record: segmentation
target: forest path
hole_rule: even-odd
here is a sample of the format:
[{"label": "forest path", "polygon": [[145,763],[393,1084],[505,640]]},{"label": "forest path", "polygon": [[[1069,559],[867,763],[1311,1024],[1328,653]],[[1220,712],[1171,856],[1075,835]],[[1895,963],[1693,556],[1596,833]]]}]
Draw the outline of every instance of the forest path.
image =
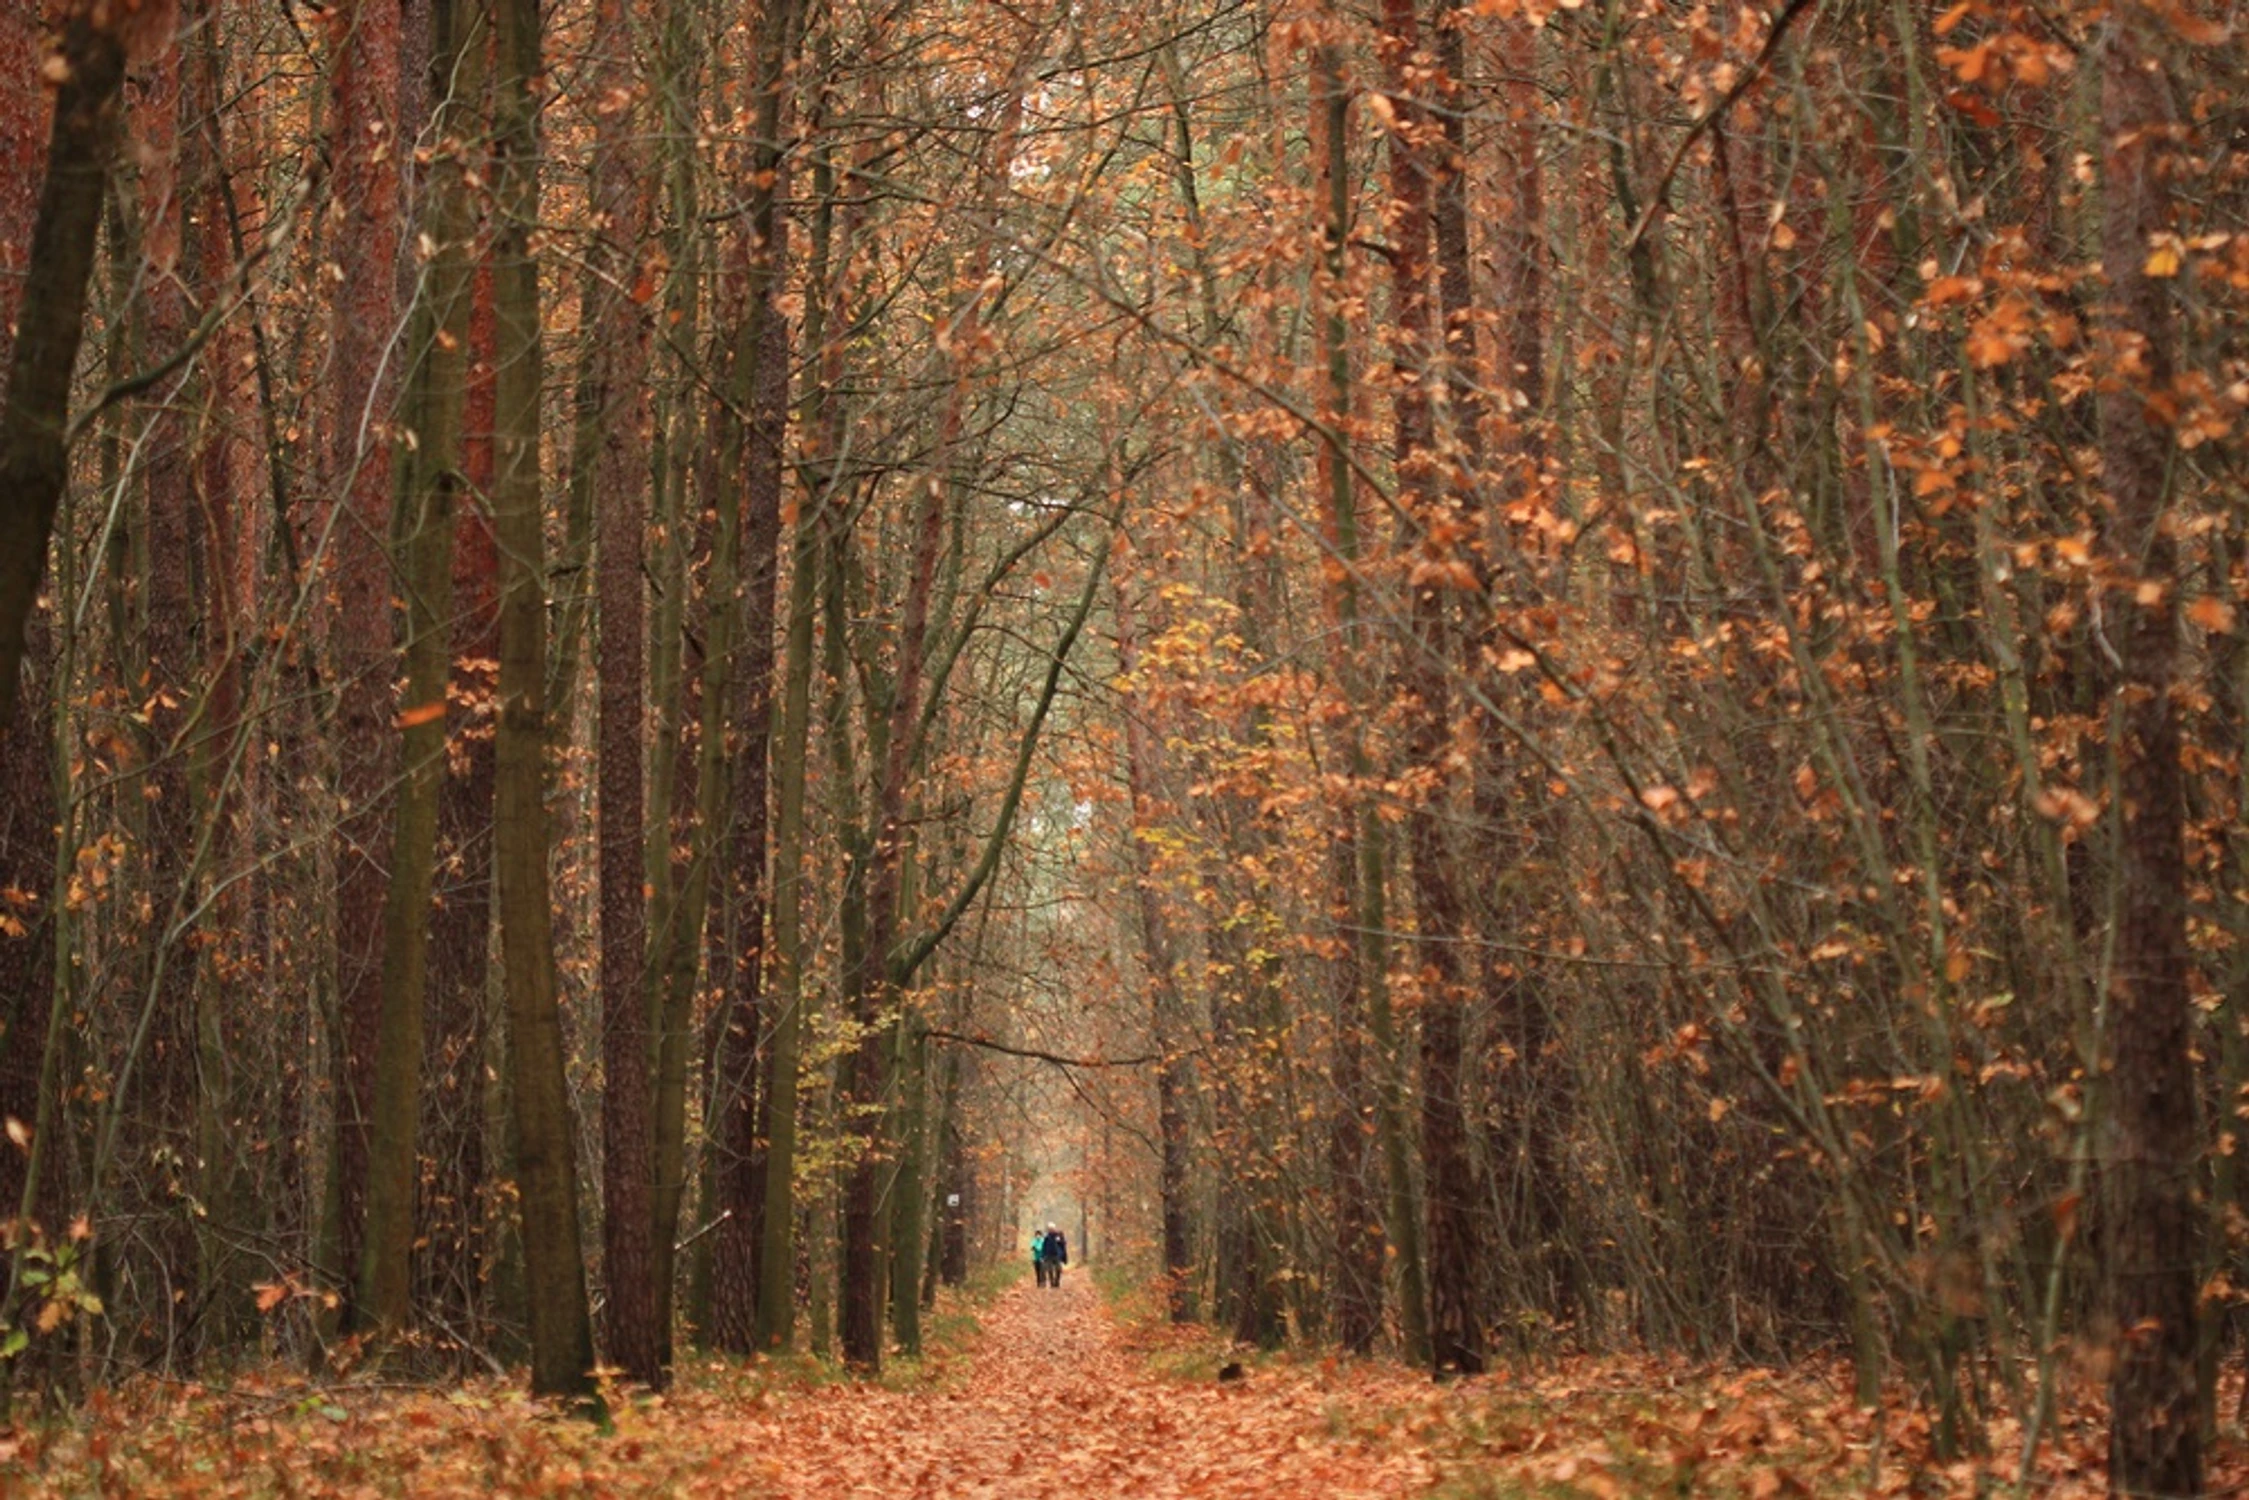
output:
[{"label": "forest path", "polygon": [[1354,1382],[1348,1372],[1330,1380],[1314,1370],[1259,1370],[1246,1380],[1225,1383],[1168,1379],[1149,1372],[1143,1353],[1127,1346],[1086,1275],[1073,1272],[1057,1290],[1020,1285],[989,1307],[957,1379],[938,1389],[894,1391],[870,1385],[824,1390],[812,1399],[779,1402],[748,1418],[736,1446],[749,1476],[790,1497],[976,1497],[1162,1500],[1172,1497],[1313,1497],[1317,1500],[1357,1500],[1421,1494],[1438,1479],[1437,1466],[1418,1446],[1351,1437]]}]

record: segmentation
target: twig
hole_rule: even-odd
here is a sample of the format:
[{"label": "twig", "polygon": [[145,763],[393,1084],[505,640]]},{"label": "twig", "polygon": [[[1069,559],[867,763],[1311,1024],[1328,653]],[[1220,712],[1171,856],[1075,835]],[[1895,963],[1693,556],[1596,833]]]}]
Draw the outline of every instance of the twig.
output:
[{"label": "twig", "polygon": [[733,1209],[728,1209],[723,1211],[712,1220],[675,1243],[674,1249],[675,1253],[686,1249],[727,1221],[733,1216]]},{"label": "twig", "polygon": [[1628,254],[1638,249],[1655,216],[1664,203],[1667,191],[1693,145],[1707,130],[1719,121],[1751,86],[1761,78],[1791,24],[1815,0],[1788,0],[1754,61],[1712,107],[1693,124],[1673,152],[1665,168],[1653,186],[1649,200],[1630,233],[1625,247]]},{"label": "twig", "polygon": [[1156,1053],[1123,1058],[1091,1059],[1072,1058],[1038,1049],[1014,1047],[982,1036],[975,1036],[932,1027],[924,1033],[928,1038],[973,1046],[1007,1055],[1046,1062],[1065,1068],[1100,1068],[1144,1066],[1162,1061],[1162,1054]]}]

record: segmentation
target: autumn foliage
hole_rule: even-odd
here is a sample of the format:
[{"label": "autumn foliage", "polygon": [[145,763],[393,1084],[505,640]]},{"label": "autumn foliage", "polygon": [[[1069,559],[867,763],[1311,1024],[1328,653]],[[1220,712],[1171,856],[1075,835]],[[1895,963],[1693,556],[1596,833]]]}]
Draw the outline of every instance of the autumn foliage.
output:
[{"label": "autumn foliage", "polygon": [[[0,425],[0,1225],[0,1386],[79,1425],[13,1448],[166,1476],[212,1423],[258,1411],[243,1459],[324,1477],[426,1431],[429,1463],[575,1466],[623,1488],[667,1482],[476,1382],[526,1364],[542,1397],[675,1389],[646,1419],[682,1484],[723,1464],[740,1360],[807,1346],[868,1378],[922,1347],[926,1311],[1046,1219],[1157,1290],[1162,1318],[1292,1364],[1251,1445],[1280,1443],[1325,1380],[1418,1482],[1842,1493],[1927,1475],[2192,1495],[2239,1468],[2249,1097],[2249,661],[2242,462],[2249,298],[2239,46],[2201,0],[2089,4],[1514,0],[1080,6],[976,0],[363,0],[115,2],[0,17],[0,293],[11,373]],[[1069,1325],[1142,1421],[1164,1404],[1083,1309]],[[799,1413],[837,1458],[871,1443],[826,1391]],[[413,1394],[327,1394],[373,1372]]]}]

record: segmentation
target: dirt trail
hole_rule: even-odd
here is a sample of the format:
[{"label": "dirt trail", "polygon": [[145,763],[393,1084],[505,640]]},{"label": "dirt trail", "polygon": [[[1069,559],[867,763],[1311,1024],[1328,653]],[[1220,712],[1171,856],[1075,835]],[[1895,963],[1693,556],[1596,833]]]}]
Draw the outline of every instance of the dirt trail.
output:
[{"label": "dirt trail", "polygon": [[1310,1371],[1258,1372],[1243,1381],[1192,1383],[1149,1376],[1139,1356],[1123,1347],[1087,1277],[1073,1274],[1059,1290],[1020,1286],[989,1308],[960,1378],[946,1390],[905,1393],[866,1387],[824,1390],[814,1398],[785,1401],[749,1417],[737,1443],[746,1479],[793,1497],[976,1497],[1165,1500],[1169,1497],[1312,1497],[1317,1500],[1365,1500],[1421,1494],[1438,1477],[1429,1458],[1408,1445],[1375,1445],[1336,1434],[1336,1416],[1356,1405],[1347,1385]]}]

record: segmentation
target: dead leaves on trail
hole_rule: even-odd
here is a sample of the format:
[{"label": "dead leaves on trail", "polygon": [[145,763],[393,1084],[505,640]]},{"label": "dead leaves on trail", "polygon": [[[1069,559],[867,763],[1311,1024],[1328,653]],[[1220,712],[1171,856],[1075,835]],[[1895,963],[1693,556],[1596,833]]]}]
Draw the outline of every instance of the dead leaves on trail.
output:
[{"label": "dead leaves on trail", "polygon": [[[515,1388],[485,1381],[444,1391],[312,1384],[281,1372],[219,1392],[150,1382],[94,1395],[64,1426],[0,1428],[0,1495],[135,1497],[770,1497],[816,1500],[1003,1497],[1007,1500],[1376,1500],[1427,1495],[1443,1500],[1690,1495],[1762,1500],[1873,1495],[1970,1496],[2011,1485],[2023,1434],[2001,1421],[1984,1432],[1985,1458],[1939,1459],[1928,1415],[1901,1392],[1873,1413],[1852,1404],[1846,1370],[1813,1364],[1788,1371],[1717,1369],[1640,1356],[1554,1360],[1441,1386],[1393,1362],[1304,1357],[1253,1361],[1242,1379],[1215,1378],[1232,1352],[1203,1332],[1143,1321],[1114,1325],[1083,1276],[1055,1292],[1021,1286],[984,1310],[982,1332],[882,1385],[832,1381],[811,1361],[691,1366],[663,1399],[618,1403],[613,1432],[541,1411]],[[2071,1374],[2030,1484],[2033,1493],[2062,1500],[2105,1494],[2105,1412],[2097,1380]],[[2249,1493],[2249,1452],[2231,1427],[2210,1456],[2210,1493]],[[2220,1412],[2238,1410],[2238,1374],[2220,1390]]]},{"label": "dead leaves on trail", "polygon": [[993,1496],[1009,1500],[1202,1497],[1312,1496],[1324,1500],[1371,1500],[1424,1494],[1440,1475],[1426,1452],[1354,1433],[1335,1408],[1353,1397],[1308,1370],[1230,1383],[1167,1380],[1149,1373],[1141,1346],[1116,1339],[1090,1287],[1080,1278],[1053,1292],[1025,1287],[990,1309],[984,1335],[957,1388],[932,1395],[857,1388],[782,1406],[755,1420],[752,1442],[768,1454],[761,1472],[779,1494],[798,1497]]},{"label": "dead leaves on trail", "polygon": [[1426,1452],[1354,1417],[1358,1404],[1413,1377],[1371,1369],[1338,1384],[1308,1367],[1227,1383],[1165,1379],[1115,1333],[1082,1276],[1054,1292],[1022,1286],[985,1310],[983,1331],[968,1351],[928,1362],[904,1388],[820,1379],[806,1367],[690,1368],[661,1400],[617,1403],[614,1433],[542,1412],[512,1387],[482,1382],[444,1392],[310,1384],[286,1374],[219,1392],[139,1383],[120,1393],[97,1392],[67,1427],[0,1429],[0,1495],[17,1496],[218,1497],[770,1496],[825,1500],[927,1496],[1086,1500],[1308,1496],[1323,1500],[1384,1500],[1426,1493],[1440,1474]]},{"label": "dead leaves on trail", "polygon": [[[1813,1362],[1788,1370],[1718,1368],[1640,1355],[1570,1358],[1491,1376],[1398,1404],[1415,1441],[1429,1450],[1447,1477],[1436,1494],[1461,1500],[1525,1496],[1623,1497],[1685,1495],[1781,1500],[1790,1497],[1910,1496],[1920,1500],[2010,1492],[2025,1436],[2012,1419],[1996,1418],[1982,1431],[1980,1454],[1941,1456],[1929,1412],[1902,1389],[1892,1389],[1875,1411],[1857,1407],[1847,1366]],[[2106,1495],[2106,1393],[2097,1382],[2066,1374],[2029,1478],[2028,1490],[2048,1500],[2091,1500]],[[2209,1494],[2249,1494],[2249,1452],[2237,1427],[2230,1428],[2208,1455]],[[2238,1375],[2222,1383],[2219,1410],[2232,1412],[2241,1392]]]}]

